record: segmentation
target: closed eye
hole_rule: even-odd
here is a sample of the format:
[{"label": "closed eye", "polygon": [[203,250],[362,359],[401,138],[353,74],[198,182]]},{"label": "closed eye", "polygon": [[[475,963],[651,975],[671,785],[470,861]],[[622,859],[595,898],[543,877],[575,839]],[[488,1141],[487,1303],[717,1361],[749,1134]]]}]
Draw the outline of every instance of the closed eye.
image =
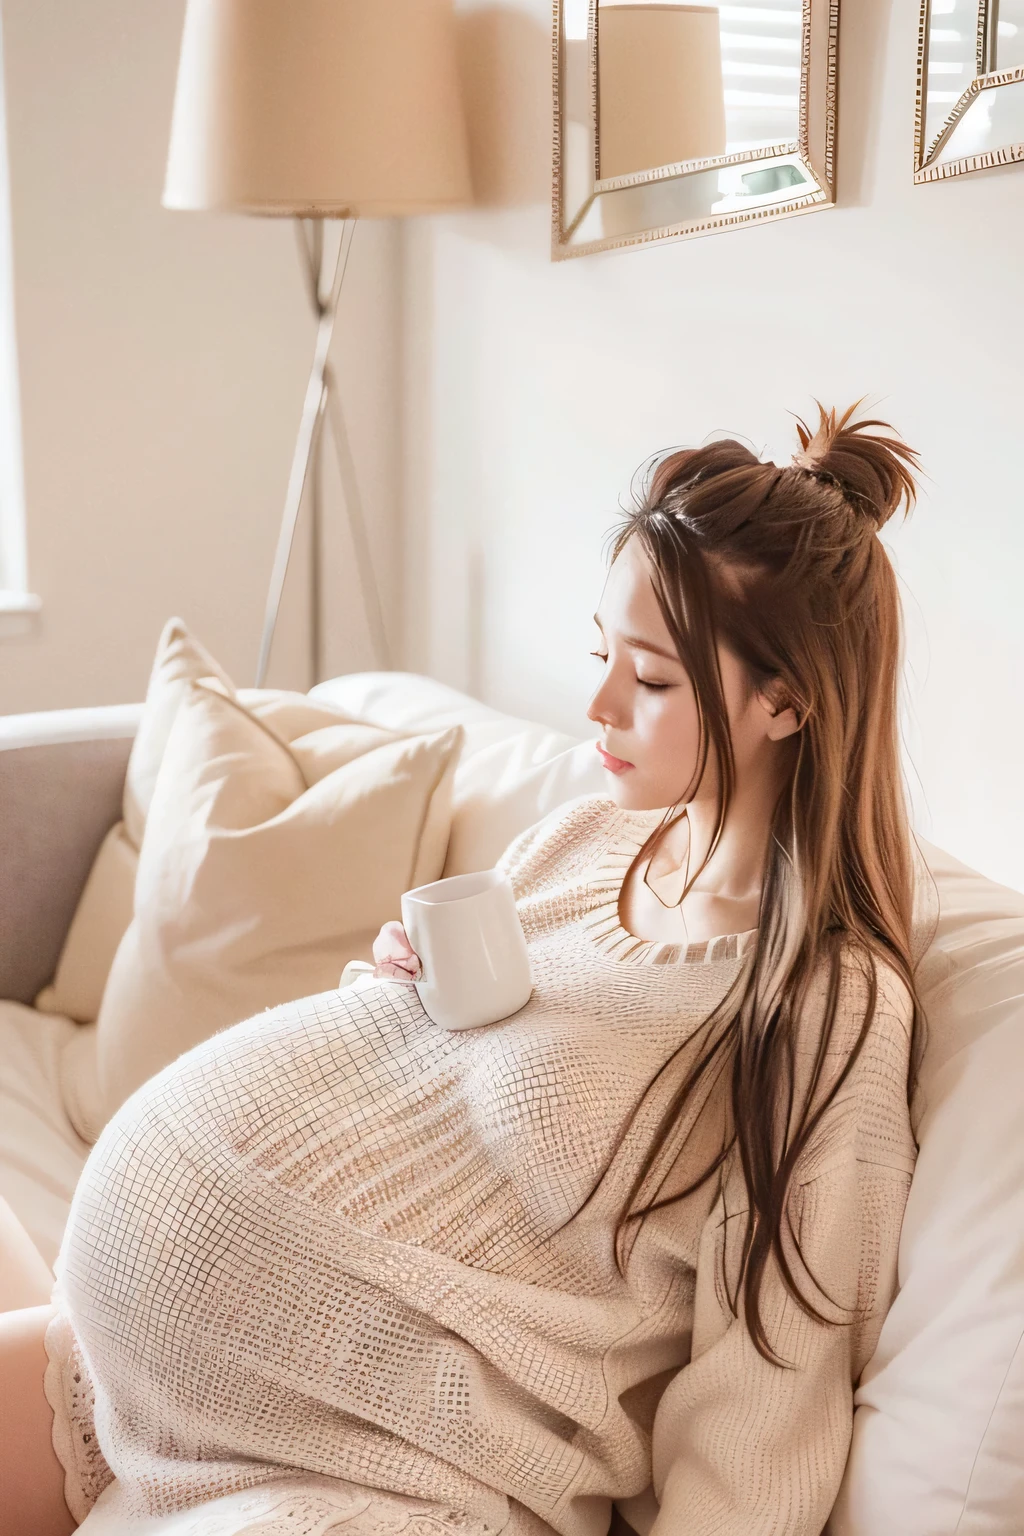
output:
[{"label": "closed eye", "polygon": [[[640,678],[635,678],[636,682],[640,685],[652,691],[661,691],[677,685],[671,684],[661,684],[650,682]],[[601,653],[593,650],[590,654],[603,662],[607,662],[608,658],[606,654]]]}]

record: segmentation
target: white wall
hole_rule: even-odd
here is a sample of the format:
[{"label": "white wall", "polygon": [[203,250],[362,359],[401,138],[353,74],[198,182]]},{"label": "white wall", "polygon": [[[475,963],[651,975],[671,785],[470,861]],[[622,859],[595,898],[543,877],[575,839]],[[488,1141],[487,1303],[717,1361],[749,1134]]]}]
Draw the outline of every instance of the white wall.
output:
[{"label": "white wall", "polygon": [[[313,325],[289,222],[166,212],[160,202],[184,0],[142,5],[125,0],[4,0],[3,12],[30,587],[42,597],[43,611],[20,639],[0,638],[0,710],[11,711],[140,698],[162,622],[178,612],[241,684],[252,682],[269,573],[312,346]],[[394,626],[398,585],[389,555],[397,507],[398,245],[393,225],[357,227],[335,349],[356,461]],[[373,664],[337,504],[328,478],[329,612],[326,674]],[[301,550],[292,574],[269,681],[307,686],[306,589]]]},{"label": "white wall", "polygon": [[[491,14],[508,47],[477,50],[493,77],[474,87],[475,109],[484,114],[487,195],[520,205],[433,220],[405,231],[405,377],[406,661],[509,710],[592,736],[584,705],[596,681],[589,624],[603,580],[602,541],[634,471],[652,452],[729,428],[785,462],[796,445],[787,409],[807,413],[815,396],[842,407],[865,393],[923,455],[928,475],[917,512],[885,537],[900,573],[910,640],[908,744],[919,832],[995,878],[1024,889],[1024,823],[1020,787],[1024,742],[1024,535],[1020,469],[1024,332],[1020,255],[1024,240],[1024,166],[984,172],[932,187],[911,184],[917,5],[907,0],[845,0],[842,26],[838,208],[765,226],[555,263],[549,261],[549,7],[545,0],[517,0]],[[482,8],[465,6],[467,28],[487,33]]]}]

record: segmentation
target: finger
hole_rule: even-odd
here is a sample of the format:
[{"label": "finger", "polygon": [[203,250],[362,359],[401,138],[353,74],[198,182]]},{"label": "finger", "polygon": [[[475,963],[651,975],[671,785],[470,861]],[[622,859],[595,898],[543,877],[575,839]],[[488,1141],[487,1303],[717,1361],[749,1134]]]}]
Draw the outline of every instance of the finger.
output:
[{"label": "finger", "polygon": [[391,920],[383,925],[382,933],[387,934],[400,949],[412,953],[412,947],[403,924],[397,920]]},{"label": "finger", "polygon": [[396,921],[389,921],[383,925],[373,945],[374,958],[380,960],[396,955],[404,956],[413,954],[412,947],[402,924]]},{"label": "finger", "polygon": [[421,968],[418,957],[413,954],[401,956],[390,954],[382,957],[380,963],[387,964],[392,964],[400,968],[411,976],[416,977],[420,974]]},{"label": "finger", "polygon": [[375,979],[393,979],[412,984],[415,979],[406,968],[393,962],[384,961],[378,964],[373,974]]}]

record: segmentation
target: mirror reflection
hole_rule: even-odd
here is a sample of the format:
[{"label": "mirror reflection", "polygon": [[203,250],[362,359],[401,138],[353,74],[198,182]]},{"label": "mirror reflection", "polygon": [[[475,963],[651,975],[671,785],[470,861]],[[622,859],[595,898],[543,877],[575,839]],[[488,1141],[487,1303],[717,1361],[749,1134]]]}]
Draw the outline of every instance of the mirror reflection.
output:
[{"label": "mirror reflection", "polygon": [[710,5],[641,3],[637,0],[601,0],[597,12],[599,172],[602,180],[687,161],[779,145],[795,145],[798,133],[802,0],[779,0],[772,6],[753,4]]},{"label": "mirror reflection", "polygon": [[[832,201],[829,168],[835,104],[827,89],[827,61],[834,52],[839,0],[813,0],[806,13],[803,0],[745,0],[723,5],[661,3],[657,0],[560,0],[557,12],[555,256],[678,234],[705,233],[750,219],[795,212]],[[810,119],[815,121],[816,155],[812,154]],[[818,89],[811,110],[807,108],[813,82]],[[812,83],[812,52],[818,68]]]},{"label": "mirror reflection", "polygon": [[1024,0],[931,0],[923,6],[916,181],[930,180],[1024,157]]}]

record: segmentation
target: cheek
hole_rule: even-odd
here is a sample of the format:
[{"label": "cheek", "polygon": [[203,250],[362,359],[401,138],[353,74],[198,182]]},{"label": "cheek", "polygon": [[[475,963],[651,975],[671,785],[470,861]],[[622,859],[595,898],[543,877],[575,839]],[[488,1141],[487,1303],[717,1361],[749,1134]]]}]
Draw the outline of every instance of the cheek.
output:
[{"label": "cheek", "polygon": [[698,733],[698,723],[694,699],[691,692],[680,687],[664,693],[650,694],[642,712],[641,732],[651,752],[652,765],[677,771],[684,759],[689,760],[695,756]]},{"label": "cheek", "polygon": [[688,791],[692,794],[697,757],[698,723],[693,690],[680,687],[661,693],[645,694],[643,700],[637,699],[633,719],[633,737],[638,744],[637,759],[641,771],[616,780],[611,794],[625,804],[646,809],[666,807],[677,803]]}]

